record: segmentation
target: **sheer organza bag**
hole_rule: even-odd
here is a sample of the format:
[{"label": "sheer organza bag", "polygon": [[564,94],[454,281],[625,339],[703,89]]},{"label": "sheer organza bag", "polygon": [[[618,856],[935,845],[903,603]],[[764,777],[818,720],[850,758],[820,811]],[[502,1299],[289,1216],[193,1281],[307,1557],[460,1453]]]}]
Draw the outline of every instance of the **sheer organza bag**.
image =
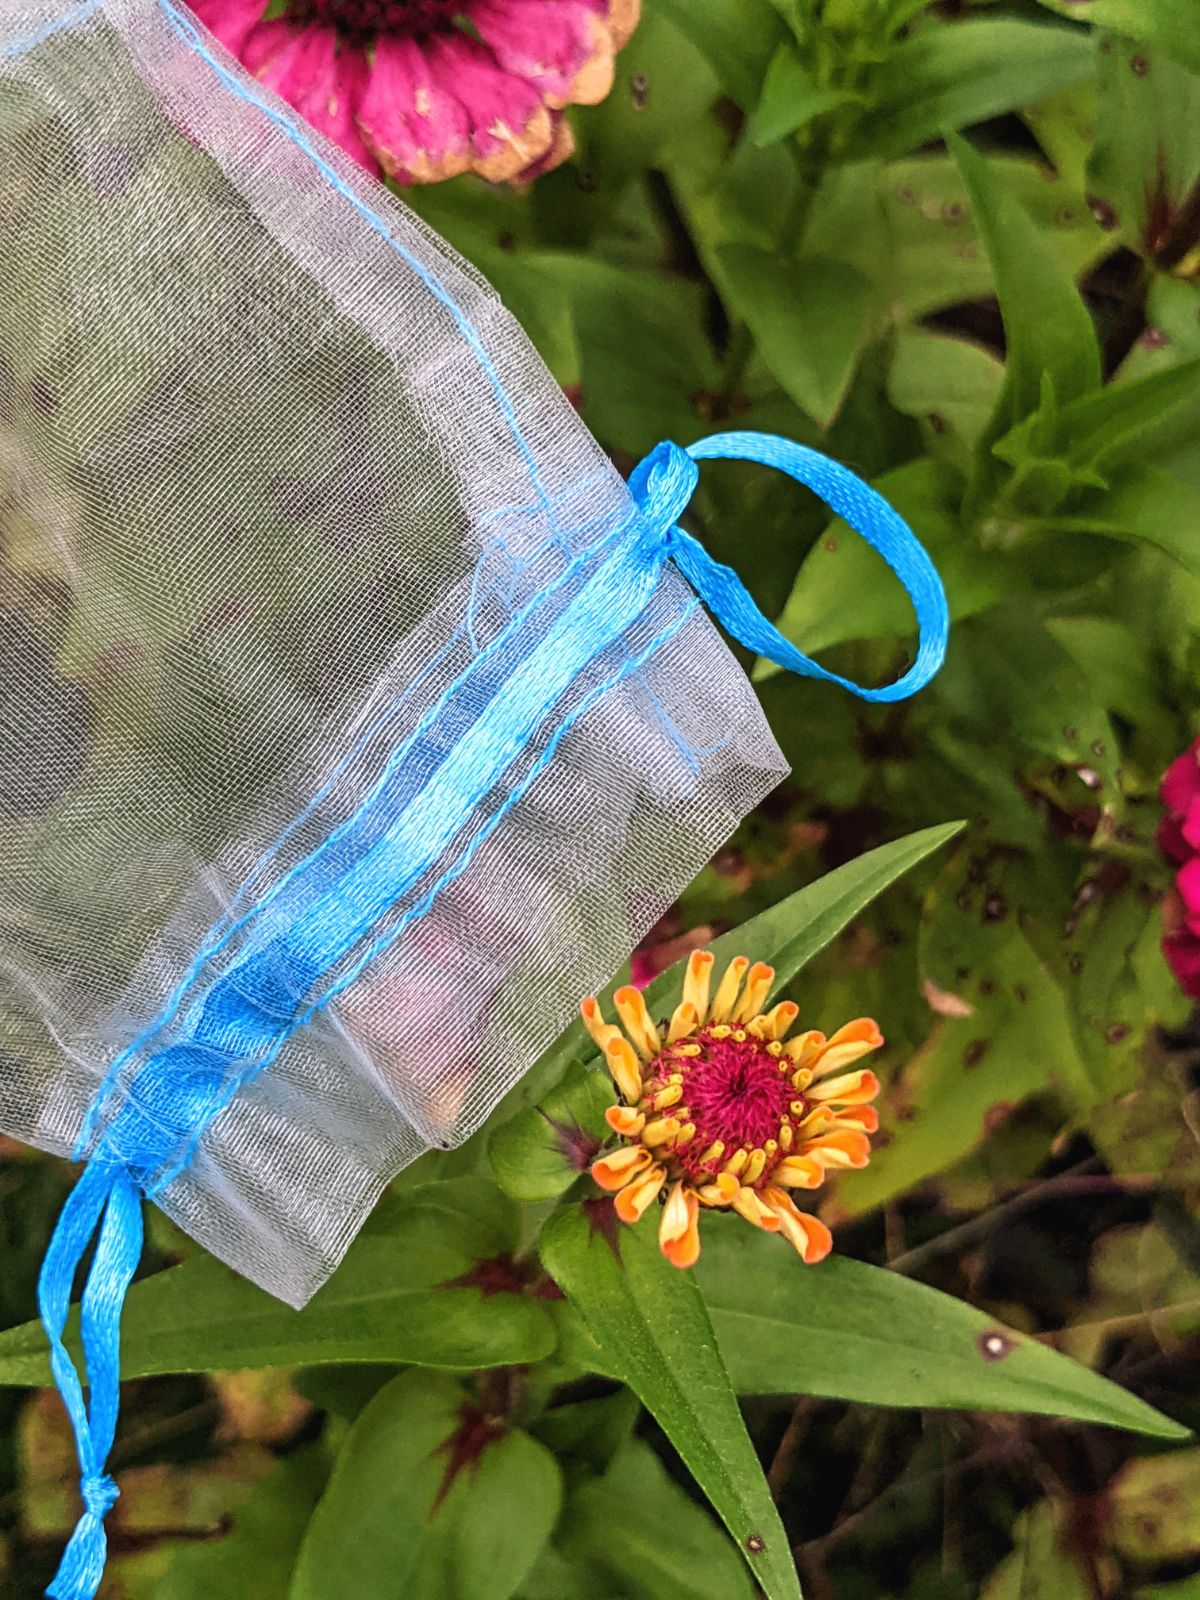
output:
[{"label": "sheer organza bag", "polygon": [[[103,1569],[121,1301],[140,1254],[142,1195],[239,1271],[297,1307],[329,1276],[385,1183],[423,1151],[466,1138],[785,769],[748,682],[711,622],[799,673],[830,677],[776,634],[738,581],[677,526],[703,457],[757,459],[807,482],[878,547],[910,590],[922,632],[914,667],[870,699],[901,699],[930,678],[945,648],[946,612],[938,577],[903,522],[849,472],[787,441],[748,433],[658,449],[625,485],[487,285],[406,209],[247,77],[173,0],[4,0],[0,39],[0,1126],[29,1143],[88,1162],[48,1252],[40,1293],[55,1369],[79,1439],[85,1511],[51,1593],[90,1597]],[[61,1339],[76,1269],[94,1242],[82,1308],[89,1400]]]}]

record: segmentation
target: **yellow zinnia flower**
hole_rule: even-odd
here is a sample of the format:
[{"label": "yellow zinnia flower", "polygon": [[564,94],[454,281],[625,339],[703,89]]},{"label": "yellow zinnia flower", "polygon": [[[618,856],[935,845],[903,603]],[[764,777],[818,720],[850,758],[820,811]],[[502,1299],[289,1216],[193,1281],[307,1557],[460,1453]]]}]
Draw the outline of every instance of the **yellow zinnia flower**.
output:
[{"label": "yellow zinnia flower", "polygon": [[626,986],[614,996],[621,1027],[606,1022],[594,997],[581,1002],[583,1022],[601,1050],[622,1099],[605,1114],[620,1143],[592,1163],[592,1177],[612,1194],[621,1221],[635,1223],[656,1198],[663,1202],[658,1236],[663,1253],[675,1266],[691,1267],[701,1252],[698,1223],[701,1207],[732,1209],[758,1228],[782,1234],[808,1264],[825,1258],[833,1244],[826,1224],[795,1207],[789,1190],[819,1188],[828,1170],[865,1167],[879,1118],[871,1105],[880,1085],[869,1069],[844,1070],[884,1043],[876,1022],[864,1017],[846,1024],[829,1037],[812,1029],[787,1038],[799,1007],[788,1000],[762,1011],[775,976],[773,968],[740,956],[732,959],[712,995],[713,953],[699,950],[689,958],[681,1001],[666,1025],[654,1022],[638,989]]}]

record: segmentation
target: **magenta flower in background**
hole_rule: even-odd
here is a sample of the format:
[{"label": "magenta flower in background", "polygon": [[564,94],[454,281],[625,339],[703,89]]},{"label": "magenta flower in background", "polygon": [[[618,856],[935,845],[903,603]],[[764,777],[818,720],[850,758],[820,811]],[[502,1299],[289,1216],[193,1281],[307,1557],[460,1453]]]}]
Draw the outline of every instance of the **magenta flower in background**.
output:
[{"label": "magenta flower in background", "polygon": [[1178,867],[1174,888],[1168,893],[1163,906],[1164,934],[1163,951],[1182,989],[1191,998],[1200,999],[1200,738],[1167,769],[1160,790],[1167,813],[1159,828],[1159,843],[1166,854]]},{"label": "magenta flower in background", "polygon": [[196,14],[246,68],[374,175],[384,172],[402,184],[433,183],[470,171],[492,182],[528,180],[566,160],[574,146],[564,107],[601,101],[612,87],[615,55],[633,32],[641,0],[288,0],[282,15],[268,16],[268,0],[192,0]]}]

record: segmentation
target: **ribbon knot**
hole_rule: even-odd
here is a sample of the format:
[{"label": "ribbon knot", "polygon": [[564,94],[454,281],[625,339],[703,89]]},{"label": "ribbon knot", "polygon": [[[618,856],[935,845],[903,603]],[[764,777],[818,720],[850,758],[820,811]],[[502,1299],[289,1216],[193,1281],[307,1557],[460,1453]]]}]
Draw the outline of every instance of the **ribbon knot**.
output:
[{"label": "ribbon knot", "polygon": [[[752,651],[797,674],[834,683],[869,701],[892,702],[907,698],[926,684],[941,666],[947,645],[949,621],[945,591],[932,561],[902,517],[882,496],[846,467],[812,449],[777,435],[741,431],[713,435],[682,449],[670,441],[658,444],[629,477],[629,489],[663,556],[672,561],[726,630]],[[711,558],[701,544],[677,525],[698,482],[697,460],[720,458],[742,460],[774,467],[812,490],[882,556],[907,590],[917,615],[918,648],[911,666],[896,682],[877,688],[865,687],[820,666],[788,640],[763,614],[735,571]]]},{"label": "ribbon knot", "polygon": [[80,1485],[81,1495],[87,1513],[102,1522],[119,1497],[120,1491],[114,1479],[107,1474],[82,1477]]}]

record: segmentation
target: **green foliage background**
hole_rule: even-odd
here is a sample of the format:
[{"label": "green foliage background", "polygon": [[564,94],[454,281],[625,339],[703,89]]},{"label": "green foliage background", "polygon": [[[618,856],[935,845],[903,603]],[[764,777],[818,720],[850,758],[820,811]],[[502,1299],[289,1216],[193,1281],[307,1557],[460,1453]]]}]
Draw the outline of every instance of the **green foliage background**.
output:
[{"label": "green foliage background", "polygon": [[[913,522],[943,571],[956,624],[945,672],[915,703],[881,710],[758,667],[757,684],[795,775],[696,883],[641,958],[667,967],[691,933],[775,962],[810,1026],[873,1013],[889,1038],[879,1154],[834,1195],[839,1256],[806,1272],[780,1243],[710,1220],[696,1280],[664,1267],[645,1228],[624,1232],[614,1255],[576,1171],[607,1100],[581,1030],[572,1028],[479,1137],[406,1172],[328,1288],[299,1316],[235,1279],[157,1219],[157,1273],[136,1286],[128,1308],[126,1413],[114,1460],[127,1491],[112,1519],[111,1600],[320,1600],[349,1593],[416,1600],[795,1600],[1000,1600],[1191,1600],[1200,1595],[1200,1449],[1163,1415],[1200,1424],[1200,1156],[1196,1034],[1159,953],[1158,777],[1194,733],[1200,621],[1200,27],[1194,1],[649,0],[608,102],[575,115],[576,158],[520,194],[460,180],[407,198],[491,278],[618,461],[725,426],[775,430],[834,453],[876,483]],[[799,645],[862,681],[894,676],[913,645],[907,604],[877,558],[795,484],[754,468],[706,465],[690,523]],[[69,1442],[34,1327],[0,1336],[0,1593],[36,1594],[75,1515]],[[4,1149],[5,1323],[20,1324],[66,1177],[53,1163]]]}]

